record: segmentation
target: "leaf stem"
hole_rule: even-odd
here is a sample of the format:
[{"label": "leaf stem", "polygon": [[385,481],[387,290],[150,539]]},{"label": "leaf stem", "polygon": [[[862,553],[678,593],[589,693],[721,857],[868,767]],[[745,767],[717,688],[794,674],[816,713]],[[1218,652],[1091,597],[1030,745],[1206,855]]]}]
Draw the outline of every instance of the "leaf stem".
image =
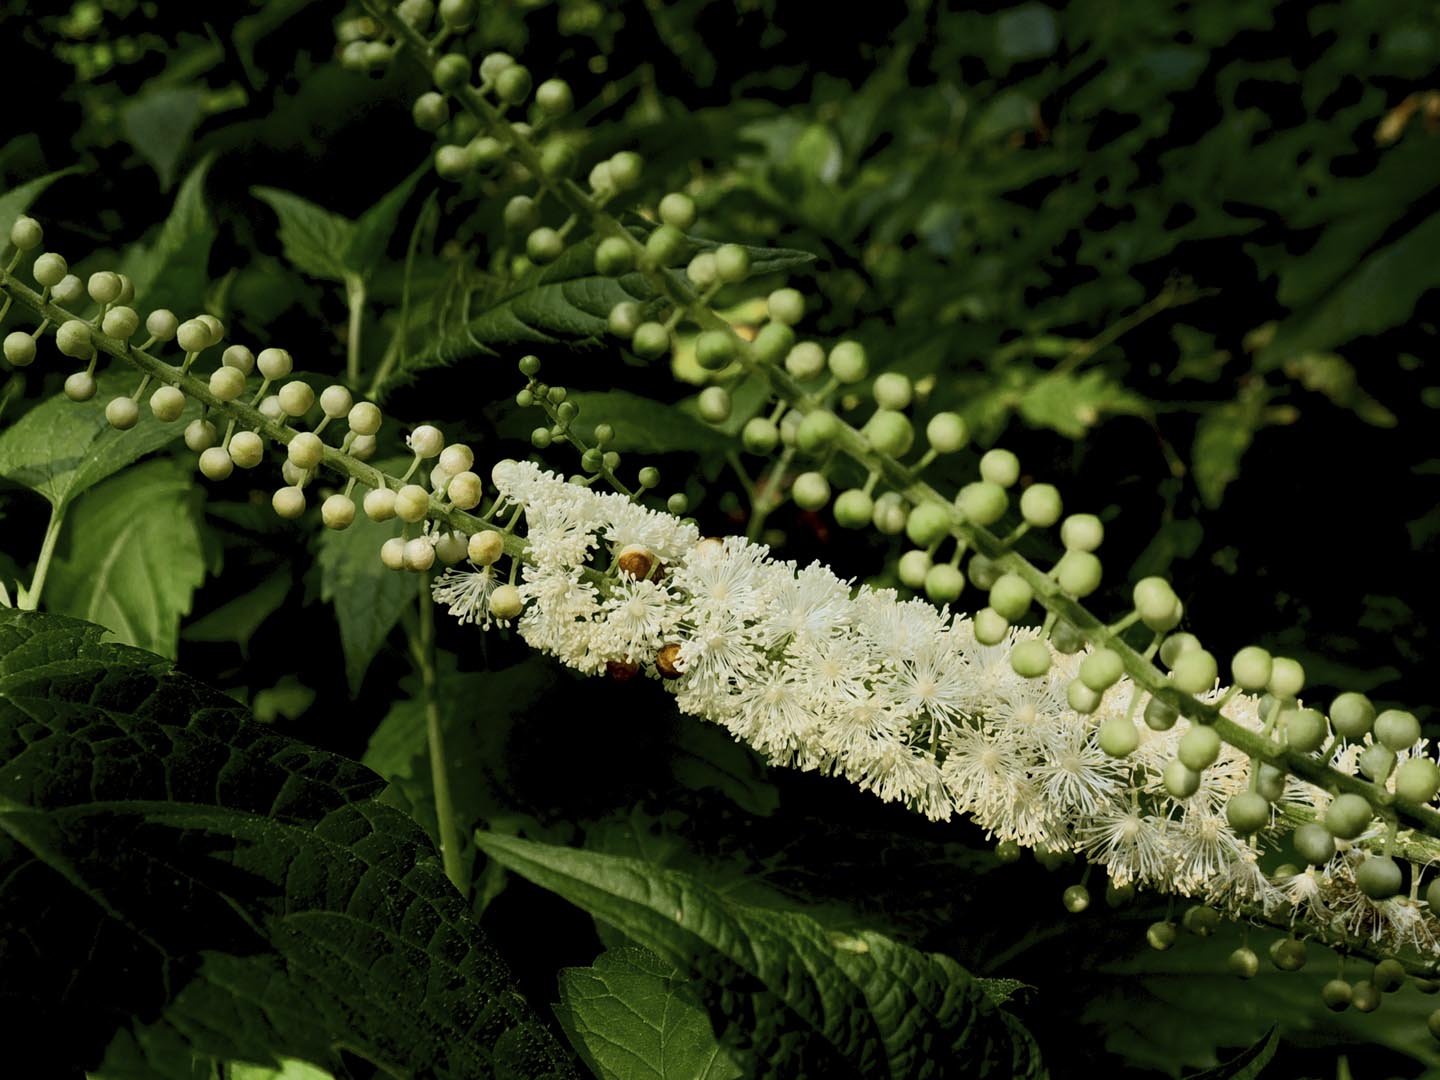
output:
[{"label": "leaf stem", "polygon": [[19,597],[17,605],[21,610],[37,610],[39,600],[64,520],[67,504],[62,502],[53,507],[38,557],[34,575],[30,586],[23,596]]},{"label": "leaf stem", "polygon": [[362,322],[366,292],[363,279],[354,274],[347,274],[345,280],[349,317],[347,340],[347,381],[350,386],[358,389],[360,381]]},{"label": "leaf stem", "polygon": [[421,674],[427,738],[437,821],[438,837],[445,873],[462,896],[468,897],[469,883],[461,857],[460,840],[451,793],[439,706],[438,674],[435,657],[433,604],[430,593],[430,576],[428,572],[419,575],[419,613],[415,655]]}]

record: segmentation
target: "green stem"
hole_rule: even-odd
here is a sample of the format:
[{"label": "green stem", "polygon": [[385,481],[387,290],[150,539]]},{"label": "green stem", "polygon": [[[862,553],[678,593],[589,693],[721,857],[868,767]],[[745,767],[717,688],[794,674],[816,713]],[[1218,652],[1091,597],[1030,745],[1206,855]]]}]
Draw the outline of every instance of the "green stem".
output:
[{"label": "green stem", "polygon": [[348,274],[345,279],[349,317],[347,340],[347,382],[352,387],[359,387],[360,381],[362,320],[366,295],[364,281],[358,275]]},{"label": "green stem", "polygon": [[461,857],[460,838],[451,792],[439,708],[438,674],[435,656],[433,604],[430,593],[430,576],[428,572],[419,575],[419,613],[415,657],[421,675],[428,747],[436,812],[439,844],[446,875],[461,894],[468,897],[469,883]]},{"label": "green stem", "polygon": [[48,570],[65,519],[66,503],[60,503],[53,508],[42,543],[31,585],[24,596],[20,598],[17,606],[23,610],[37,610],[40,596],[45,582]]}]

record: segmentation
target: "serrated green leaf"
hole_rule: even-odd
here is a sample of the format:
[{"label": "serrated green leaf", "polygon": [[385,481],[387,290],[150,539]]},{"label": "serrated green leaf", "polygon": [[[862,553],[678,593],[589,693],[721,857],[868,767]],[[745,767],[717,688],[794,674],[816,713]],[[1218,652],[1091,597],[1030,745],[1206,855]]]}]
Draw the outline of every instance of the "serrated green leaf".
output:
[{"label": "serrated green leaf", "polygon": [[644,949],[630,947],[609,950],[599,956],[591,967],[562,969],[559,974],[560,1003],[554,1008],[574,1046],[602,1080],[733,1080],[744,1075],[716,1040],[704,1009],[690,990],[681,971]]},{"label": "serrated green leaf", "polygon": [[1212,508],[1219,507],[1226,487],[1239,475],[1240,461],[1252,442],[1259,420],[1258,410],[1244,400],[1218,406],[1203,414],[1198,421],[1191,453],[1191,469],[1197,487],[1206,505]]},{"label": "serrated green leaf", "polygon": [[1273,1058],[1279,1043],[1279,1025],[1274,1025],[1257,1041],[1236,1057],[1214,1068],[1191,1076],[1187,1080],[1256,1080]]},{"label": "serrated green leaf", "polygon": [[343,264],[353,272],[365,275],[379,262],[395,229],[398,218],[419,180],[430,173],[433,167],[427,159],[402,182],[385,195],[356,220],[350,242],[344,253]]},{"label": "serrated green leaf", "polygon": [[143,408],[138,425],[127,431],[116,430],[105,420],[104,409],[112,397],[132,392],[139,378],[133,371],[112,369],[97,376],[98,392],[89,402],[75,403],[60,393],[41,403],[0,434],[0,475],[45,497],[55,507],[66,506],[77,495],[136,460],[176,439],[188,421],[199,416],[200,406],[188,398],[180,421],[164,424]]},{"label": "serrated green leaf", "polygon": [[7,1021],[6,1064],[19,1075],[65,1075],[84,1067],[112,1080],[191,1080],[197,1058],[275,1065],[285,1056],[350,1075],[341,1053],[391,1074],[443,1078],[572,1076],[565,1054],[525,1002],[442,870],[433,849],[408,817],[374,799],[383,782],[361,765],[267,731],[227,698],[173,671],[168,661],[127,647],[101,643],[102,628],[51,615],[0,611],[0,969],[0,1004]]},{"label": "serrated green leaf", "polygon": [[73,166],[38,177],[0,194],[0,244],[8,250],[10,231],[15,221],[21,214],[25,213],[36,198],[53,183],[66,175],[80,171],[79,166]]},{"label": "serrated green leaf", "polygon": [[[797,912],[766,910],[735,903],[684,874],[635,860],[546,845],[481,831],[475,839],[483,851],[513,871],[579,905],[669,962],[705,978],[712,1018],[723,1012],[730,1027],[722,1043],[749,1075],[794,1076],[811,1070],[827,1076],[900,1077],[1041,1076],[1043,1071],[1035,1043],[1014,1018],[993,1005],[978,982],[946,955],[922,953],[871,931],[859,931],[838,942],[817,921]],[[749,1007],[739,1018],[732,1014],[737,993]],[[733,1008],[721,1010],[716,1003],[728,997]]]},{"label": "serrated green leaf", "polygon": [[279,235],[285,258],[301,272],[311,276],[334,281],[343,281],[348,270],[344,256],[355,240],[356,227],[353,222],[292,193],[269,187],[254,187],[250,191],[274,210],[279,220]]},{"label": "serrated green leaf", "polygon": [[215,642],[233,642],[245,651],[250,640],[269,616],[279,608],[289,594],[292,586],[292,575],[288,567],[276,571],[256,585],[183,627],[180,636],[186,641]]},{"label": "serrated green leaf", "polygon": [[378,524],[362,514],[346,530],[325,530],[320,538],[318,561],[321,570],[321,602],[333,602],[345,659],[347,679],[352,695],[358,694],[367,668],[391,632],[402,611],[416,599],[418,578],[386,569],[378,555],[384,541],[399,534],[401,523],[397,520]]},{"label": "serrated green leaf", "polygon": [[203,306],[204,290],[209,279],[208,268],[209,256],[218,232],[205,201],[204,187],[214,157],[207,156],[195,166],[178,189],[173,207],[154,242],[149,246],[135,244],[127,250],[120,269],[132,279],[138,299],[146,309],[169,308],[182,314],[197,311]]},{"label": "serrated green leaf", "polygon": [[61,554],[53,561],[43,600],[47,610],[106,626],[120,642],[173,658],[176,654],[179,621],[190,611],[193,593],[205,577],[199,510],[202,493],[193,483],[191,471],[172,460],[156,460],[133,467],[94,488],[76,503],[67,520]]},{"label": "serrated green leaf", "polygon": [[[576,349],[614,343],[606,328],[609,311],[619,302],[632,301],[647,305],[657,297],[645,277],[637,272],[611,279],[594,272],[594,251],[599,238],[591,236],[566,250],[559,259],[523,280],[518,290],[500,298],[465,324],[456,328],[442,327],[440,333],[431,336],[425,347],[400,364],[386,386],[405,381],[424,370],[453,363],[463,358],[496,356],[505,349],[565,344]],[[753,275],[776,273],[814,261],[809,253],[785,249],[748,248]],[[690,237],[690,243],[696,251],[712,250],[720,245]],[[680,271],[669,271],[679,281],[683,276]]]},{"label": "serrated green leaf", "polygon": [[1023,418],[1033,426],[1049,428],[1072,439],[1079,439],[1106,415],[1119,413],[1136,414],[1145,412],[1144,404],[1140,398],[1114,381],[1104,371],[1093,369],[1078,375],[1064,373],[1043,375],[1025,389],[1019,398],[1018,409]]},{"label": "serrated green leaf", "polygon": [[120,109],[120,122],[126,138],[135,149],[156,170],[162,190],[168,190],[173,182],[175,169],[191,141],[192,136],[202,117],[205,90],[193,87],[163,87],[147,90],[129,99]]}]

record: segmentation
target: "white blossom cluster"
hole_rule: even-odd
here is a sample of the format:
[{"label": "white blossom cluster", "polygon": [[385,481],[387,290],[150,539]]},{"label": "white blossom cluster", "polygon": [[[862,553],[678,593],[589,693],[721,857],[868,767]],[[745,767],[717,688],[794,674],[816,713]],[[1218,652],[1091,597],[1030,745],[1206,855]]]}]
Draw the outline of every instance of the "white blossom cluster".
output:
[{"label": "white blossom cluster", "polygon": [[[1249,785],[1250,761],[1227,744],[1191,798],[1168,795],[1161,778],[1190,722],[1183,718],[1163,733],[1139,724],[1140,746],[1124,760],[1109,756],[1096,744],[1099,725],[1113,715],[1138,717],[1149,696],[1124,679],[1109,690],[1094,715],[1077,715],[1067,704],[1066,690],[1084,656],[1056,654],[1046,677],[1024,679],[1010,668],[1009,647],[1035,629],[1012,629],[1009,641],[992,647],[976,642],[971,619],[883,589],[855,588],[818,563],[806,567],[770,558],[767,548],[736,537],[701,540],[695,527],[616,495],[594,493],[529,464],[506,461],[492,474],[503,497],[524,511],[528,543],[519,588],[527,604],[517,626],[527,643],[590,675],[624,662],[665,681],[683,711],[720,724],[778,764],[842,776],[887,800],[897,800],[936,821],[967,814],[993,837],[1051,851],[1072,851],[1106,868],[1111,881],[1189,896],[1233,912],[1251,909],[1319,931],[1342,931],[1387,947],[1436,953],[1440,925],[1415,898],[1371,900],[1355,887],[1354,870],[1363,854],[1345,842],[1327,866],[1268,877],[1257,858],[1284,836],[1287,809],[1324,814],[1330,794],[1290,776],[1275,806],[1275,823],[1254,841],[1239,836],[1226,822],[1225,803]],[[462,619],[488,621],[480,606],[496,580],[491,566],[476,573],[451,570],[435,584],[435,596]],[[617,575],[603,591],[591,581],[632,544],[651,551],[661,566],[646,580]],[[1226,717],[1252,730],[1262,730],[1257,698],[1237,694],[1224,705]],[[1359,746],[1338,752],[1333,763],[1353,775]],[[671,663],[657,666],[657,656],[668,645]]]}]

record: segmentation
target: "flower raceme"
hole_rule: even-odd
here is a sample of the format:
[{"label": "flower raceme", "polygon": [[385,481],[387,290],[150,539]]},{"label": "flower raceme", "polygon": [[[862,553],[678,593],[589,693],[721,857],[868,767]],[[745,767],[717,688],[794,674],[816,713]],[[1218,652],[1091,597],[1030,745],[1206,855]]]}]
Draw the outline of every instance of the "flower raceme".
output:
[{"label": "flower raceme", "polygon": [[[1089,653],[1053,654],[1047,673],[1029,679],[1016,674],[1009,656],[1019,642],[1042,640],[1035,629],[1016,629],[998,646],[977,642],[972,619],[882,589],[854,588],[819,563],[804,567],[770,558],[767,548],[736,537],[702,540],[694,526],[618,495],[597,493],[526,463],[506,461],[491,474],[502,497],[523,512],[528,543],[520,573],[518,631],[528,643],[586,674],[643,674],[663,679],[682,711],[717,723],[779,764],[840,775],[887,800],[898,801],[936,821],[967,814],[994,838],[1051,851],[1073,851],[1106,868],[1111,881],[1191,896],[1228,911],[1434,956],[1440,925],[1424,903],[1405,895],[1373,900],[1356,882],[1379,831],[1367,828],[1314,867],[1267,874],[1260,861],[1297,820],[1325,817],[1332,795],[1295,777],[1284,777],[1258,829],[1239,832],[1226,815],[1229,804],[1252,785],[1250,759],[1224,743],[1187,798],[1173,795],[1163,776],[1193,727],[1183,718],[1165,731],[1139,725],[1139,746],[1122,758],[1102,750],[1100,729],[1145,707],[1149,696],[1122,677],[1089,716],[1075,713],[1065,691]],[[486,603],[499,582],[489,564],[476,571],[449,570],[434,584],[434,596],[464,621],[503,622]],[[1213,691],[1230,719],[1256,732],[1265,729],[1259,698]],[[617,572],[621,554],[648,551],[644,575]],[[1353,775],[1365,747],[1353,744],[1334,756],[1335,766]]]}]

